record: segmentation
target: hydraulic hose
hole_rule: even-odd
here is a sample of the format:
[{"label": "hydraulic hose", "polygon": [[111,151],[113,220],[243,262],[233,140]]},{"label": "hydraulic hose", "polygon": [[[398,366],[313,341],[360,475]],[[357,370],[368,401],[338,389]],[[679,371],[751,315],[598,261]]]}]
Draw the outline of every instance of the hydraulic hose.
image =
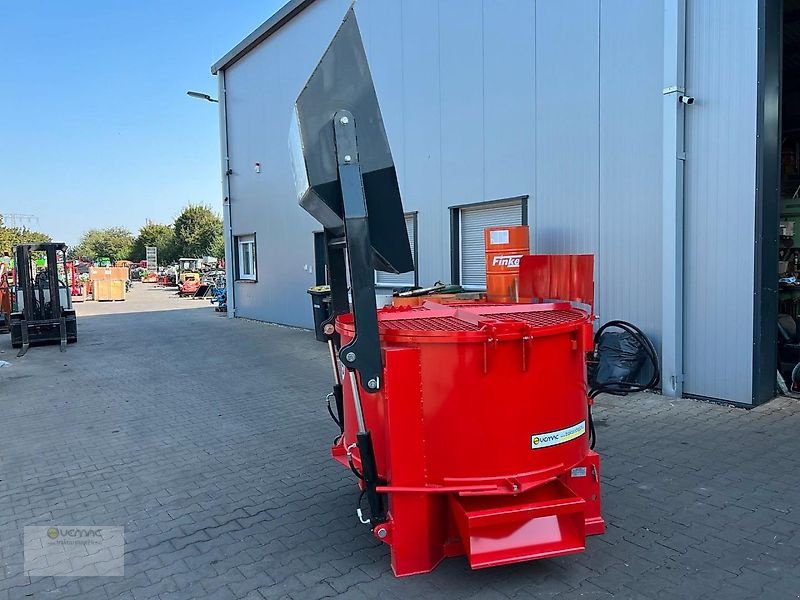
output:
[{"label": "hydraulic hose", "polygon": [[[617,328],[629,333],[644,351],[652,368],[652,374],[649,380],[643,384],[632,382],[615,382],[604,384],[596,384],[590,388],[589,396],[592,400],[602,393],[606,393],[618,396],[625,396],[630,393],[642,391],[655,388],[660,382],[660,367],[657,352],[653,344],[643,331],[636,326],[628,322],[620,320],[613,320],[606,323],[599,328],[594,337],[595,350],[598,348],[601,336],[608,328]],[[589,407],[588,417],[590,448],[594,448],[596,441],[596,433],[591,411],[591,403]]]}]

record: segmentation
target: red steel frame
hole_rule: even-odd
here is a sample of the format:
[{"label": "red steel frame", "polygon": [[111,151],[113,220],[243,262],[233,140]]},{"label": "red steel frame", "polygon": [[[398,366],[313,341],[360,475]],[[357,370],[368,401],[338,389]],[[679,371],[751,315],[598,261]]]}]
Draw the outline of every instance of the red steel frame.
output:
[{"label": "red steel frame", "polygon": [[65,264],[67,265],[67,273],[65,274],[70,291],[71,296],[82,296],[84,292],[79,272],[74,261],[69,261]]}]

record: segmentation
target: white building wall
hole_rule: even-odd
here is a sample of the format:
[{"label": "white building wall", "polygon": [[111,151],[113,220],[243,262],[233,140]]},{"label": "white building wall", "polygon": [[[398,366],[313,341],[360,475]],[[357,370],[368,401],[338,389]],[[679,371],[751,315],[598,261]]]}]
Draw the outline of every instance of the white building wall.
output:
[{"label": "white building wall", "polygon": [[[533,251],[543,253],[592,253],[596,255],[597,311],[602,320],[625,319],[640,325],[659,345],[661,316],[661,177],[663,60],[663,3],[659,0],[358,0],[356,10],[397,169],[405,210],[417,211],[420,285],[451,280],[450,206],[527,195]],[[286,140],[293,102],[349,7],[349,0],[318,0],[227,70],[229,143],[232,169],[231,188],[233,233],[258,232],[259,282],[236,284],[237,316],[311,327],[310,304],[305,291],[315,280],[305,265],[313,265],[312,231],[319,227],[295,202]],[[726,152],[746,150],[734,163],[741,175],[727,187],[697,186],[705,175],[687,162],[687,198],[723,211],[732,193],[741,212],[726,229],[731,238],[746,241],[733,255],[752,276],[754,107],[755,91],[755,0],[690,0],[690,81],[698,96],[720,94],[720,101],[697,106],[721,126],[743,116],[734,145],[707,148],[722,164]],[[687,308],[687,392],[743,402],[750,386],[748,335],[728,336],[715,350],[739,372],[724,384],[701,356],[710,350],[703,342],[731,326],[707,319],[699,303]],[[708,249],[699,222],[687,228],[687,263],[703,265],[702,253]],[[723,52],[704,39],[716,10],[731,30]],[[705,133],[696,116],[690,116],[686,137],[699,136],[699,153],[723,133]],[[752,337],[752,300],[743,300],[734,311]],[[687,303],[699,297],[700,267],[687,274]],[[733,76],[728,84],[707,89],[715,68]],[[719,260],[712,270],[722,282],[732,263]],[[726,97],[734,87],[754,89],[737,101]],[[715,170],[714,178],[732,173],[731,165]],[[254,174],[253,163],[262,163],[262,174]],[[733,42],[744,34],[740,48]]]}]

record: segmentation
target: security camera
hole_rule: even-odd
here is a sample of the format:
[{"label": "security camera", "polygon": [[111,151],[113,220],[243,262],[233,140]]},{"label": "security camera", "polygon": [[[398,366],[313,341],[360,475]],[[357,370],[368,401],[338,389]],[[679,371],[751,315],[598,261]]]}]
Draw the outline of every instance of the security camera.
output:
[{"label": "security camera", "polygon": [[691,96],[687,96],[681,95],[679,97],[679,101],[687,105],[691,105],[695,102],[695,98]]}]

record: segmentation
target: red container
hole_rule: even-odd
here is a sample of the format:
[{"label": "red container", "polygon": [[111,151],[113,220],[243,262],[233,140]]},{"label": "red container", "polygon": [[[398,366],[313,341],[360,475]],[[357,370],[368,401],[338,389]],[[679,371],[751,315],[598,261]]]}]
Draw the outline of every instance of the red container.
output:
[{"label": "red container", "polygon": [[519,298],[519,274],[520,258],[530,253],[529,230],[528,226],[487,227],[484,231],[487,297],[490,302],[516,302]]},{"label": "red container", "polygon": [[[389,521],[375,528],[375,535],[392,546],[392,565],[397,576],[430,571],[443,557],[465,553],[474,568],[582,551],[586,534],[602,533],[604,527],[599,504],[599,461],[588,446],[585,354],[592,346],[591,316],[567,303],[530,305],[471,305],[448,307],[428,303],[415,310],[379,310],[379,325],[384,358],[384,387],[375,395],[360,389],[366,424],[372,433],[379,475],[388,483],[382,489],[389,497]],[[345,434],[333,450],[334,457],[346,463],[346,450],[355,440],[356,426],[351,389],[345,385]],[[336,324],[344,345],[354,336],[352,315],[343,315]],[[357,449],[351,448],[355,465],[360,466]]]}]

